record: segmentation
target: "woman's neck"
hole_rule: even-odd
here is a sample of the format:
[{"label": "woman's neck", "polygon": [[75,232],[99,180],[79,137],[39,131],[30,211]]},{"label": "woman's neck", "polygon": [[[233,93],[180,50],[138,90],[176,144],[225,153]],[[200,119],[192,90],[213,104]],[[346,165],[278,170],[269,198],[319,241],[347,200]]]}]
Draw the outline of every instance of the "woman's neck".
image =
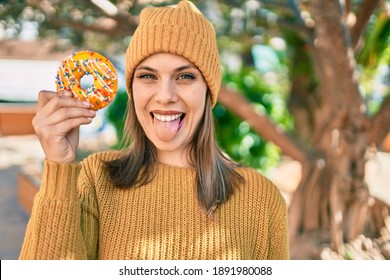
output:
[{"label": "woman's neck", "polygon": [[159,151],[158,154],[158,161],[163,164],[180,167],[193,167],[189,161],[188,158],[189,158],[185,153],[177,152],[178,151],[172,152],[165,152]]}]

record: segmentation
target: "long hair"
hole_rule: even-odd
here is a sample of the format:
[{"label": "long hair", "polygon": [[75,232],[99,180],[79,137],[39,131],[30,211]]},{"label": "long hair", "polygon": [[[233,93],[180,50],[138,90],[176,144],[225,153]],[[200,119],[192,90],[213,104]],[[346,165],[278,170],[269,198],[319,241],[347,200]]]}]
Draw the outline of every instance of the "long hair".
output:
[{"label": "long hair", "polygon": [[[235,189],[243,180],[242,176],[237,173],[235,169],[238,165],[223,154],[217,144],[214,133],[214,123],[209,91],[206,95],[206,102],[204,113],[196,131],[187,148],[189,152],[189,161],[197,169],[197,197],[200,208],[205,212],[208,217],[213,217],[218,206],[229,199]],[[110,179],[114,185],[120,188],[139,186],[145,185],[153,179],[157,172],[158,165],[157,152],[155,147],[145,134],[136,116],[132,94],[129,94],[129,103],[124,131],[125,138],[124,142],[130,144],[121,157],[111,161],[106,162],[106,167],[108,171]]]}]

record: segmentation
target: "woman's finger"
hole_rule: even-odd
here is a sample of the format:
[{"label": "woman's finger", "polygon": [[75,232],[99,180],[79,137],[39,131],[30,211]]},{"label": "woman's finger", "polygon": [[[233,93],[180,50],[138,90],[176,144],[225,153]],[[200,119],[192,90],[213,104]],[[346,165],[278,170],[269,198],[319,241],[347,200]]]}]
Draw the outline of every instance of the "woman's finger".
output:
[{"label": "woman's finger", "polygon": [[52,141],[54,138],[57,139],[59,138],[62,139],[73,129],[77,128],[82,125],[88,124],[92,122],[93,118],[89,117],[77,117],[79,118],[66,119],[63,121],[54,125],[49,125],[46,123],[42,123],[38,124],[34,127],[37,135],[39,139],[40,139],[45,143]]},{"label": "woman's finger", "polygon": [[73,107],[78,108],[82,108],[87,109],[91,108],[91,104],[87,101],[81,101],[77,99],[70,97],[66,97],[57,95],[56,97],[50,97],[50,101],[49,99],[44,106],[38,112],[44,116],[48,117],[49,116],[54,113],[63,108],[71,108]]},{"label": "woman's finger", "polygon": [[56,97],[57,96],[58,96],[56,92],[50,91],[41,90],[38,95],[37,110],[37,112],[41,111],[41,110],[51,99]]},{"label": "woman's finger", "polygon": [[58,123],[62,122],[67,119],[80,118],[78,117],[84,118],[82,117],[89,118],[93,118],[97,115],[95,111],[83,108],[72,107],[70,108],[62,108],[58,110],[51,114],[52,115],[42,117],[42,121],[43,121],[48,125],[54,125]]}]

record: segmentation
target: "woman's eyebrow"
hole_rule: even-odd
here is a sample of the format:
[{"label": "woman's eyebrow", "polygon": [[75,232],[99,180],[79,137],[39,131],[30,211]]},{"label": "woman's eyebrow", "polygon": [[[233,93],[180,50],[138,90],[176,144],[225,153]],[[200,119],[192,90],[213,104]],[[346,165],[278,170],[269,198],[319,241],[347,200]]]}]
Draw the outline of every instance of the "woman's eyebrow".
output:
[{"label": "woman's eyebrow", "polygon": [[179,67],[174,70],[174,72],[178,72],[188,69],[194,69],[198,70],[198,68],[192,65],[186,65]]},{"label": "woman's eyebrow", "polygon": [[[179,72],[188,69],[193,69],[197,70],[199,69],[195,66],[191,65],[184,65],[179,67],[175,69],[174,68],[174,72]],[[142,70],[146,70],[152,72],[158,72],[157,70],[151,67],[147,66],[142,66],[142,65],[138,67],[134,70],[137,71]]]},{"label": "woman's eyebrow", "polygon": [[152,68],[148,66],[140,66],[136,68],[135,71],[140,70],[146,70],[152,72],[157,72],[157,70]]}]

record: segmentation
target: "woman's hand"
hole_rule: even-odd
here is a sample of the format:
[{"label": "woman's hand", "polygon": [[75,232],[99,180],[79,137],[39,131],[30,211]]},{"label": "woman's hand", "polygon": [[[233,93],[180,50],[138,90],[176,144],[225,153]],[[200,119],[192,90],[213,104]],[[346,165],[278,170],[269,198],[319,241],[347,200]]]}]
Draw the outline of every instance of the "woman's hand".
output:
[{"label": "woman's hand", "polygon": [[63,163],[69,163],[74,162],[79,141],[79,129],[80,125],[91,123],[93,118],[96,116],[96,112],[90,109],[91,103],[73,98],[71,93],[66,91],[62,92],[41,91],[38,98],[37,113],[33,119],[32,124],[45,153],[46,159]]}]

